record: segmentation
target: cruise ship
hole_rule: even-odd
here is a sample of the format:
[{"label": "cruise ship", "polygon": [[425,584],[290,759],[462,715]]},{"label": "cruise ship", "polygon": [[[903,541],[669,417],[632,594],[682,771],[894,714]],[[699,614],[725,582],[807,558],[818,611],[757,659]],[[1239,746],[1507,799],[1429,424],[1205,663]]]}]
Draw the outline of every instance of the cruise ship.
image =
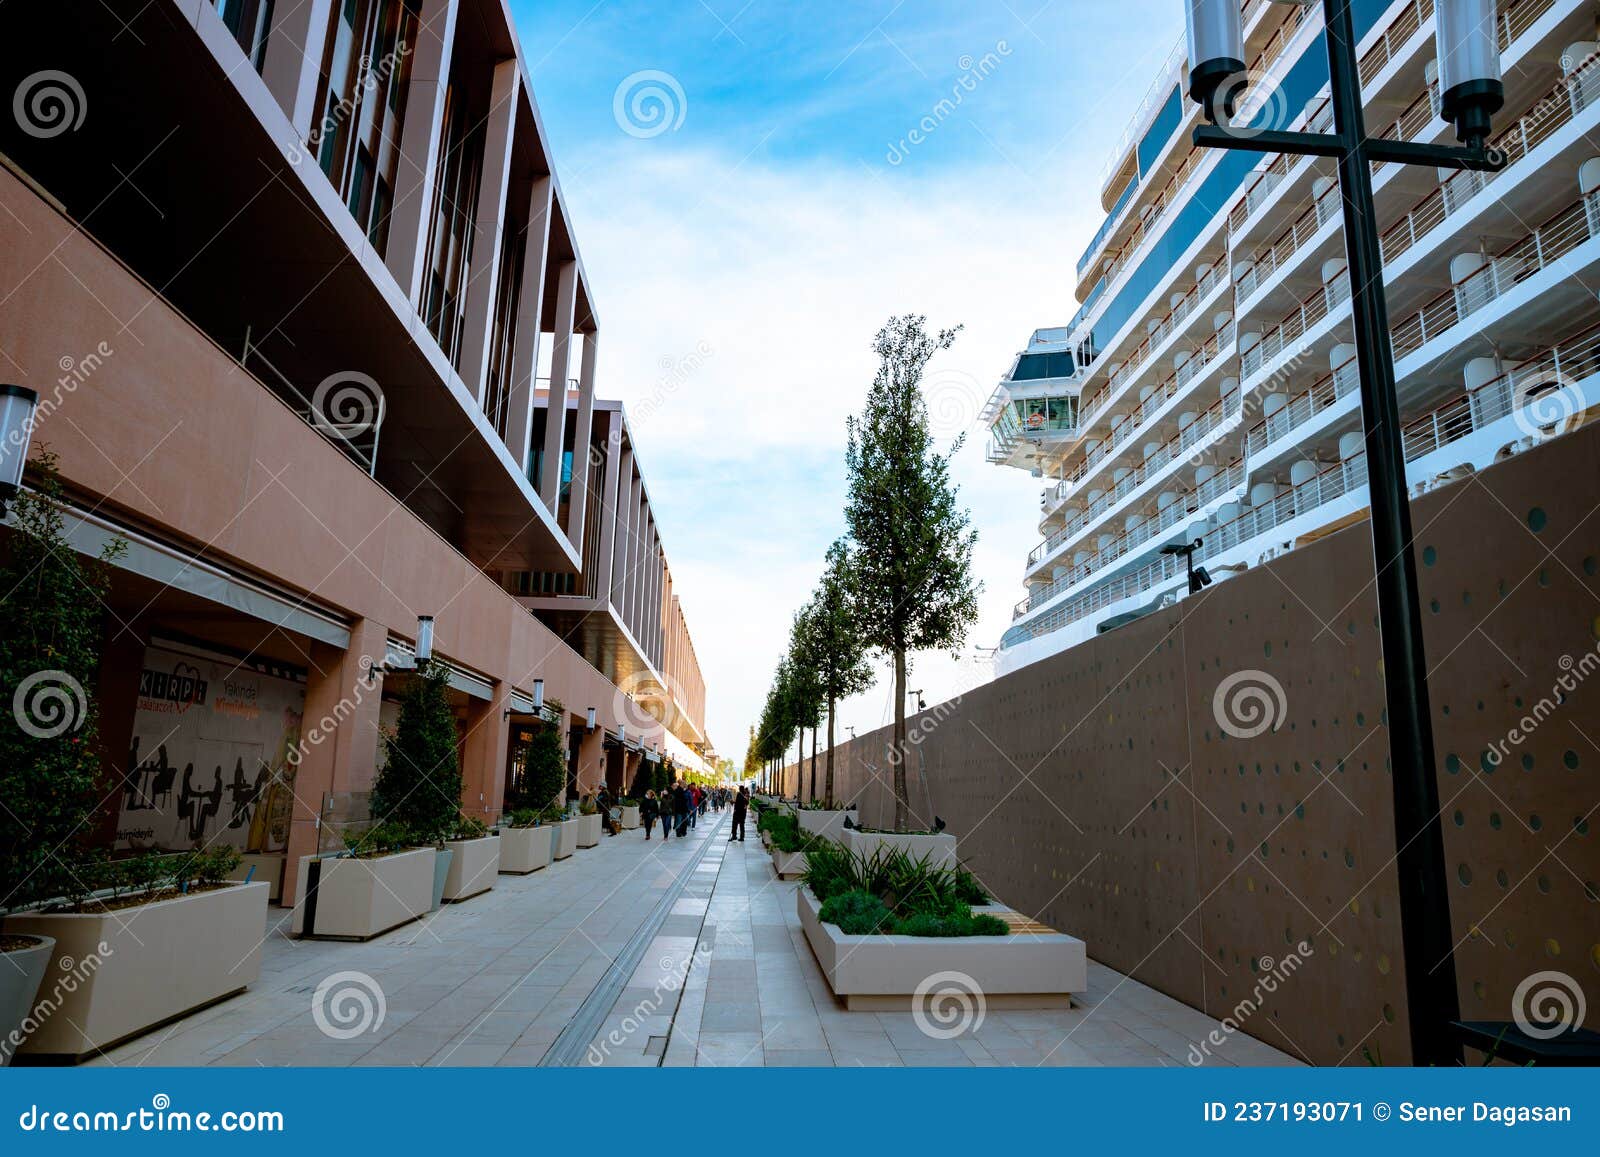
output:
[{"label": "cruise ship", "polygon": [[[1186,54],[1181,40],[1143,99],[1105,171],[1100,196],[1107,217],[1076,264],[1078,313],[1068,325],[1035,330],[985,407],[989,460],[1043,479],[1038,542],[1026,558],[1025,589],[995,660],[999,675],[1015,670],[1187,596],[1190,562],[1218,582],[1366,516],[1368,497],[1340,199],[1333,160],[1195,148],[1190,136],[1202,113],[1185,95]],[[1577,426],[1600,392],[1600,51],[1595,0],[1502,0],[1496,17],[1506,93],[1490,142],[1509,162],[1496,174],[1378,164],[1373,177],[1411,493],[1448,483]],[[1367,126],[1370,135],[1453,145],[1453,128],[1439,116],[1433,0],[1356,0],[1354,7]],[[1254,124],[1322,132],[1332,129],[1321,6],[1248,0],[1242,5]],[[1200,542],[1189,558],[1171,549]]]}]

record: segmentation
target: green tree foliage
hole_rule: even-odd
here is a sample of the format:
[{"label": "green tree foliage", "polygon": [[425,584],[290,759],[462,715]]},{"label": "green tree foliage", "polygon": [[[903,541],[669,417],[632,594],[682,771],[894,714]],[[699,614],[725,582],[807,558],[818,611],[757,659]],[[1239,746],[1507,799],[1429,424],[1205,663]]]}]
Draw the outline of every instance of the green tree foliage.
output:
[{"label": "green tree foliage", "polygon": [[836,702],[868,690],[874,681],[874,672],[866,657],[854,594],[856,583],[847,542],[836,539],[827,552],[824,572],[808,608],[805,656],[811,665],[825,701],[827,720],[827,748],[824,795],[827,807],[834,807],[835,764],[834,759]]},{"label": "green tree foliage", "polygon": [[[566,709],[560,701],[552,698],[546,702],[546,718],[541,719],[527,750],[525,761],[523,797],[519,802],[520,807],[541,810],[559,806],[563,802],[567,779],[567,754],[565,738]],[[554,714],[554,723],[547,716]]]},{"label": "green tree foliage", "polygon": [[951,346],[960,327],[928,334],[923,316],[907,315],[891,319],[874,338],[879,365],[862,414],[849,418],[846,462],[848,479],[847,518],[855,545],[853,570],[859,629],[866,646],[892,660],[896,687],[893,748],[896,830],[904,830],[907,812],[905,706],[909,655],[920,650],[958,650],[976,619],[978,587],[970,571],[976,536],[967,510],[957,505],[957,488],[950,481],[949,464],[962,439],[942,454],[934,446],[920,385],[929,359]]},{"label": "green tree foliage", "polygon": [[399,718],[394,734],[385,738],[386,761],[373,786],[371,802],[373,820],[381,824],[396,824],[406,829],[414,840],[436,843],[453,833],[461,813],[462,778],[459,764],[456,722],[448,700],[448,670],[441,663],[422,661],[402,692]]},{"label": "green tree foliage", "polygon": [[64,537],[63,495],[55,455],[45,452],[35,459],[36,490],[21,492],[8,504],[15,521],[14,533],[5,536],[0,561],[0,592],[7,622],[0,632],[0,679],[13,708],[0,714],[0,911],[62,896],[82,897],[92,876],[81,841],[90,831],[96,804],[95,781],[100,768],[95,691],[109,574],[107,565],[126,549],[120,539],[108,546],[97,561],[78,554]]}]

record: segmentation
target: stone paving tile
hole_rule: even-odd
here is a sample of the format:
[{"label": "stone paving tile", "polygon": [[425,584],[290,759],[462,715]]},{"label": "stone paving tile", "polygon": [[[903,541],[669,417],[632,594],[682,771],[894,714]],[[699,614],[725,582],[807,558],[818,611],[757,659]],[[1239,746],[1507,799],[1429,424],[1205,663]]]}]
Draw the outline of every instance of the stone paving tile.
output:
[{"label": "stone paving tile", "polygon": [[[260,980],[247,992],[110,1051],[90,1063],[108,1065],[305,1065],[536,1064],[687,862],[699,840],[645,843],[640,832],[630,832],[527,876],[499,876],[495,889],[365,943],[290,940],[288,910],[270,909]],[[347,1041],[332,1040],[318,1028],[312,1014],[313,995],[324,978],[345,971],[365,973],[383,994],[384,1023]],[[698,929],[693,915],[684,915],[685,952],[692,951]]]}]

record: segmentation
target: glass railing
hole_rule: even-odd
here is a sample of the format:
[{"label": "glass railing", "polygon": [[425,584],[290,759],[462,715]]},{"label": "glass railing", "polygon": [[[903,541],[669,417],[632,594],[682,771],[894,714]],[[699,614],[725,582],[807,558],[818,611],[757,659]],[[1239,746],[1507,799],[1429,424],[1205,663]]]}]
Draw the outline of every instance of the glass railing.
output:
[{"label": "glass railing", "polygon": [[[1464,393],[1407,423],[1403,432],[1404,453],[1409,462],[1449,446],[1535,402],[1541,390],[1557,382],[1578,382],[1600,373],[1600,327],[1590,327],[1478,388]],[[1350,493],[1366,482],[1365,455],[1360,453],[1329,467],[1311,479],[1213,529],[1204,536],[1204,558],[1212,558]],[[1081,595],[1030,622],[1016,625],[1006,632],[1006,646],[1048,634],[1127,597],[1140,594],[1178,575],[1183,564],[1166,555],[1150,564]]]},{"label": "glass railing", "polygon": [[1542,143],[1600,100],[1600,56],[1590,56],[1534,105],[1533,109],[1490,142],[1490,147],[1506,156],[1507,167],[1498,173],[1459,170],[1422,199],[1384,234],[1381,241],[1384,262],[1394,262],[1485,188],[1494,183]]},{"label": "glass railing", "polygon": [[1600,220],[1600,193],[1591,193],[1564,209],[1521,240],[1487,260],[1483,266],[1416,311],[1404,316],[1391,330],[1394,356],[1397,360],[1407,356],[1534,275],[1561,261],[1567,254],[1595,236]]},{"label": "glass railing", "polygon": [[[1029,554],[1029,568],[1061,547],[1102,515],[1112,506],[1134,492],[1174,459],[1195,449],[1228,420],[1240,412],[1241,396],[1237,390],[1232,391],[1162,445],[1107,492],[1088,504],[1064,526],[1036,546]],[[1058,494],[1074,484],[1064,480],[1055,487]]]}]

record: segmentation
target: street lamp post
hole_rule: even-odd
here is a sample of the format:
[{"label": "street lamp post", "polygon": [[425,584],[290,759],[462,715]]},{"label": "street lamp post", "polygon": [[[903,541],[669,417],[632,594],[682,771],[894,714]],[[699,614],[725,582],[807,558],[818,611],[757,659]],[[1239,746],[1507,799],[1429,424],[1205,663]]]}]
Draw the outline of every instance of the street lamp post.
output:
[{"label": "street lamp post", "polygon": [[1412,1060],[1417,1065],[1460,1064],[1463,1052],[1452,1025],[1460,1018],[1447,880],[1403,444],[1370,167],[1375,161],[1496,172],[1506,162],[1486,145],[1492,115],[1502,104],[1495,0],[1440,0],[1436,5],[1443,113],[1455,124],[1462,147],[1428,145],[1366,136],[1351,0],[1323,0],[1334,133],[1291,132],[1229,124],[1244,83],[1240,0],[1189,0],[1190,93],[1211,123],[1194,129],[1195,146],[1330,157],[1337,163],[1343,203],[1344,232],[1358,362],[1392,771],[1399,890]]}]

